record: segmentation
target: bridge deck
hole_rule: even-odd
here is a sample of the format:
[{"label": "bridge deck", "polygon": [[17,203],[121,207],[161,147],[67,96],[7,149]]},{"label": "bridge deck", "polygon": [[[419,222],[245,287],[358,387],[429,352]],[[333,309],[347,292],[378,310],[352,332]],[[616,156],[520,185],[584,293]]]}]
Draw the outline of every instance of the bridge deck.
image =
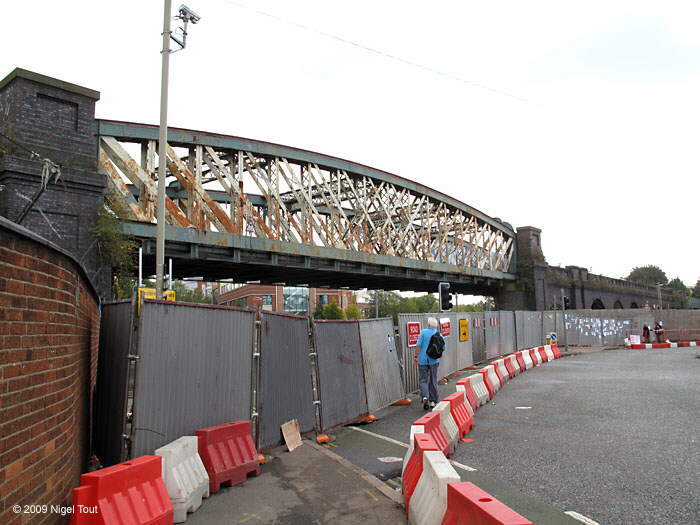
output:
[{"label": "bridge deck", "polygon": [[[166,226],[165,256],[173,259],[173,271],[175,278],[201,277],[210,281],[233,279],[238,282],[257,281],[264,283],[306,284],[315,287],[324,286],[434,292],[438,281],[450,281],[452,292],[468,294],[492,294],[501,281],[516,280],[515,274],[472,268],[461,268],[455,265],[337,249],[311,246],[233,234],[202,231]],[[155,224],[124,221],[121,228],[125,233],[142,240],[144,251],[144,274],[155,273]]]}]

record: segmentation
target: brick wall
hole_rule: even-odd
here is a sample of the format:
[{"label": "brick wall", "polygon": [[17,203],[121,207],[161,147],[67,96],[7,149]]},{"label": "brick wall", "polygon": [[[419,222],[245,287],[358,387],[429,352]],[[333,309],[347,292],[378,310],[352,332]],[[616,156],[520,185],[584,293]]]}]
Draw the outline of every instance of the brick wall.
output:
[{"label": "brick wall", "polygon": [[94,387],[99,333],[99,310],[95,292],[82,269],[64,252],[2,219],[0,223],[0,362],[0,523],[63,523],[68,519],[55,514],[16,515],[11,508],[14,504],[70,505],[72,488],[78,485],[80,473],[86,469],[89,447],[90,395]]},{"label": "brick wall", "polygon": [[21,69],[16,69],[0,81],[0,131],[25,147],[0,139],[0,147],[6,154],[0,154],[0,184],[5,188],[0,193],[0,215],[15,222],[27,202],[41,186],[42,161],[30,157],[25,148],[36,152],[43,158],[48,158],[62,167],[59,183],[50,183],[24,220],[22,225],[75,255],[90,273],[92,280],[106,297],[110,294],[109,271],[101,267],[90,230],[102,204],[107,181],[97,171],[97,139],[94,112],[99,93],[86,88]]}]

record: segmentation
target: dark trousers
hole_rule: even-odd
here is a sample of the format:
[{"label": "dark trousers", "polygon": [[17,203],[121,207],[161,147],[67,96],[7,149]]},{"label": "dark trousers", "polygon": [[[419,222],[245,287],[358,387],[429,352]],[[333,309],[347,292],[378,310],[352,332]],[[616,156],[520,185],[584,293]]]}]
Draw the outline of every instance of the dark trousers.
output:
[{"label": "dark trousers", "polygon": [[438,399],[437,384],[437,376],[438,364],[432,365],[419,365],[419,377],[420,393],[422,398],[427,398],[431,401],[437,403]]}]

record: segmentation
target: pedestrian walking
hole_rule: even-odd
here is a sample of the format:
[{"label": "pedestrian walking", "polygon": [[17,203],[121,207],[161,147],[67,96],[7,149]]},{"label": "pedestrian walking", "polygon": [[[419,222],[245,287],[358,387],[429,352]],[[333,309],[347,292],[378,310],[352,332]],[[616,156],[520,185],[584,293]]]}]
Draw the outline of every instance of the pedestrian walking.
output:
[{"label": "pedestrian walking", "polygon": [[433,347],[441,345],[441,350],[436,354],[434,348],[429,352],[435,355],[441,355],[441,351],[445,349],[445,344],[444,340],[438,331],[438,323],[435,318],[431,317],[427,321],[428,327],[420,331],[415,352],[414,353],[414,361],[419,365],[419,377],[420,393],[424,409],[427,410],[435,406],[438,400],[437,381],[437,374],[439,363],[439,357],[431,357],[428,352],[432,342]]},{"label": "pedestrian walking", "polygon": [[650,330],[646,323],[644,324],[642,333],[643,343],[648,343],[651,341],[649,340],[650,334]]}]

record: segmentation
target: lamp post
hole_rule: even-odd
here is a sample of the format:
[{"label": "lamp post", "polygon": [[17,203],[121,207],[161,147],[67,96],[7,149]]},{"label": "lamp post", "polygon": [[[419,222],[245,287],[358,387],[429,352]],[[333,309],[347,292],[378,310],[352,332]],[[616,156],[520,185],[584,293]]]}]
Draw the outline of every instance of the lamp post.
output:
[{"label": "lamp post", "polygon": [[[159,158],[158,177],[157,208],[156,253],[156,295],[157,299],[163,299],[164,276],[165,207],[167,156],[167,117],[169,73],[169,60],[170,54],[181,50],[185,48],[188,22],[197,23],[201,18],[184,4],[179,7],[177,18],[184,23],[179,35],[173,35],[170,28],[171,8],[171,0],[164,0],[164,10],[161,54],[162,58],[159,145],[158,154]],[[172,38],[181,48],[174,50],[170,50],[170,42]],[[172,283],[172,274],[169,279]]]},{"label": "lamp post", "polygon": [[657,290],[657,294],[659,306],[659,310],[663,310],[662,306],[661,289],[661,285],[662,287],[663,283],[658,283],[656,284]]}]

